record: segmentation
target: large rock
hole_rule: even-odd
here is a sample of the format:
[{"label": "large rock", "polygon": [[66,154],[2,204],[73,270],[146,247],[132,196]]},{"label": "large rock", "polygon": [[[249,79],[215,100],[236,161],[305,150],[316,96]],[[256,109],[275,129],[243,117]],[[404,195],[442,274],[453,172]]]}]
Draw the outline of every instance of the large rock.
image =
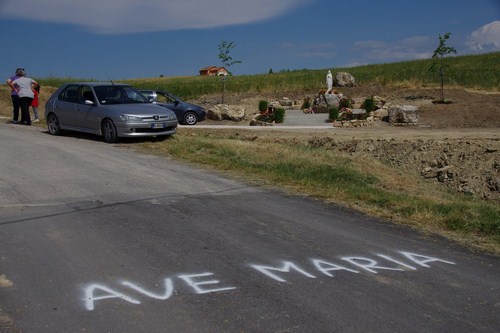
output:
[{"label": "large rock", "polygon": [[339,93],[328,93],[320,92],[319,94],[315,96],[313,105],[313,109],[315,113],[324,113],[328,112],[328,108],[331,107],[338,107],[339,105],[340,100],[344,97],[343,94]]},{"label": "large rock", "polygon": [[292,107],[293,105],[293,101],[290,99],[286,97],[283,97],[279,102],[282,107]]},{"label": "large rock", "polygon": [[349,73],[345,72],[337,72],[334,78],[333,82],[335,86],[340,87],[354,87],[355,85],[355,80],[354,76]]},{"label": "large rock", "polygon": [[237,105],[217,104],[212,108],[207,111],[207,118],[213,120],[222,120],[241,121],[245,119],[245,108]]},{"label": "large rock", "polygon": [[418,124],[419,114],[418,107],[410,105],[401,105],[399,106],[393,106],[388,110],[389,122],[392,124],[410,125],[414,125]]},{"label": "large rock", "polygon": [[281,108],[288,109],[292,108],[294,104],[293,100],[290,99],[286,97],[283,97],[282,99],[269,102],[269,107],[276,108]]},{"label": "large rock", "polygon": [[336,93],[328,93],[324,95],[323,96],[324,100],[325,100],[327,105],[330,106],[338,107],[341,99],[344,97],[343,94],[339,93],[335,94]]}]

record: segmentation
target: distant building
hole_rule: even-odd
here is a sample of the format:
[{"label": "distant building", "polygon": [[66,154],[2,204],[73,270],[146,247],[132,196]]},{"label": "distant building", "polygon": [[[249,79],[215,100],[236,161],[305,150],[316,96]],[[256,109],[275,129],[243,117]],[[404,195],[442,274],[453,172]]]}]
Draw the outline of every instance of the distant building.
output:
[{"label": "distant building", "polygon": [[200,70],[199,71],[200,76],[225,76],[229,74],[227,70],[223,67],[212,66],[208,66]]}]

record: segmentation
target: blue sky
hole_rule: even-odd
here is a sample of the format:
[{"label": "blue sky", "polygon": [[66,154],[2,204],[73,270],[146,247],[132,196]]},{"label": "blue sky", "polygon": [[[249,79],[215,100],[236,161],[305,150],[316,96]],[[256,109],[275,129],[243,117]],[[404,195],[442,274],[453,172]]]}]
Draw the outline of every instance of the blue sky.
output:
[{"label": "blue sky", "polygon": [[229,67],[234,75],[266,73],[271,69],[275,71],[302,69],[320,69],[430,58],[438,43],[438,34],[452,33],[447,45],[455,47],[460,55],[500,51],[500,0],[349,0],[111,0],[87,0],[83,1],[61,0],[0,0],[0,67],[5,78],[12,75],[17,67],[24,67],[30,76],[40,78],[52,76],[98,80],[197,75],[199,69],[211,65],[220,66],[218,45],[224,40],[234,42],[237,46],[229,52],[233,59],[243,62]]}]

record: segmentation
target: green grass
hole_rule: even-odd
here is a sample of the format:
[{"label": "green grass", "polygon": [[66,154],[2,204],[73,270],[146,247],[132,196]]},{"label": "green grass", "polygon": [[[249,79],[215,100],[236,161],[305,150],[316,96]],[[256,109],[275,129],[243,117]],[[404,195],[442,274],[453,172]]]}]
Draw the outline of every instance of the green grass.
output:
[{"label": "green grass", "polygon": [[[265,141],[265,145],[258,140],[249,140],[243,135],[226,135],[223,130],[213,131],[199,129],[195,131],[184,130],[165,142],[145,142],[140,147],[149,153],[172,156],[179,159],[244,177],[251,182],[287,188],[294,192],[337,203],[363,211],[371,215],[387,218],[428,231],[445,234],[466,243],[474,242],[476,246],[500,253],[500,206],[451,192],[435,184],[420,181],[417,175],[411,178],[386,165],[378,165],[375,161],[367,159],[359,160],[350,156],[340,155],[323,148],[315,148],[282,142]],[[397,186],[393,184],[403,184],[412,186]]]},{"label": "green grass", "polygon": [[[239,75],[228,77],[226,83],[226,93],[302,91],[316,92],[325,87],[325,74],[328,69],[309,70],[304,69],[270,74],[250,75]],[[362,85],[376,84],[383,85],[395,85],[407,83],[420,87],[427,86],[438,86],[439,78],[436,73],[429,72],[433,59],[412,61],[362,66],[347,68],[332,68],[332,72],[347,71],[356,77],[356,82]],[[445,58],[449,65],[449,69],[445,77],[447,87],[454,86],[483,90],[498,91],[500,86],[500,52],[486,54],[451,57]],[[193,76],[185,77],[166,77],[138,79],[117,80],[117,82],[127,83],[141,89],[157,89],[169,91],[185,99],[192,99],[203,95],[221,93],[222,89],[221,77]],[[51,78],[37,78],[42,85],[56,87],[65,82],[78,81],[94,81],[93,79],[59,78],[49,77]]]},{"label": "green grass", "polygon": [[[269,74],[232,76],[227,78],[226,87],[228,93],[298,91],[309,91],[316,92],[324,87],[326,69],[318,70],[301,70]],[[422,60],[374,65],[370,65],[348,68],[339,68],[333,69],[334,72],[347,71],[356,78],[356,82],[362,85],[366,84],[397,85],[403,83],[410,83],[417,86],[439,86],[439,78],[436,74],[428,71],[432,64],[432,59]],[[457,86],[474,89],[498,91],[500,86],[500,52],[469,56],[450,57],[445,59],[449,64],[449,69],[445,77],[447,86]],[[144,80],[126,80],[127,83],[143,88],[150,88],[165,89],[187,99],[198,97],[205,94],[221,93],[221,82],[219,77],[195,77],[159,78]]]}]

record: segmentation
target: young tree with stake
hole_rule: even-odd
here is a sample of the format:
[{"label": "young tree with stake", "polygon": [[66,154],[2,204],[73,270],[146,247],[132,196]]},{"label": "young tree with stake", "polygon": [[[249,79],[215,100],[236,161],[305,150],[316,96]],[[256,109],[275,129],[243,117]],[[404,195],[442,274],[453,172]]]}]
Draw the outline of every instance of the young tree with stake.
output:
[{"label": "young tree with stake", "polygon": [[444,81],[445,69],[449,67],[444,58],[447,55],[452,53],[455,54],[457,53],[456,49],[452,47],[446,45],[446,41],[450,38],[451,33],[447,32],[442,37],[439,33],[439,45],[433,54],[432,58],[435,59],[430,69],[433,72],[437,71],[440,77],[441,89],[441,97],[440,102],[443,103],[444,101]]},{"label": "young tree with stake", "polygon": [[[224,39],[218,47],[219,51],[218,59],[219,58],[220,59],[224,67],[228,70],[228,75],[232,75],[231,71],[229,71],[229,67],[233,65],[234,64],[241,63],[241,61],[237,60],[232,60],[234,59],[230,56],[230,52],[236,45],[235,43],[231,41],[232,42],[224,41]],[[222,103],[224,103],[225,86],[226,76],[222,76],[222,83],[223,87],[222,96]]]}]

